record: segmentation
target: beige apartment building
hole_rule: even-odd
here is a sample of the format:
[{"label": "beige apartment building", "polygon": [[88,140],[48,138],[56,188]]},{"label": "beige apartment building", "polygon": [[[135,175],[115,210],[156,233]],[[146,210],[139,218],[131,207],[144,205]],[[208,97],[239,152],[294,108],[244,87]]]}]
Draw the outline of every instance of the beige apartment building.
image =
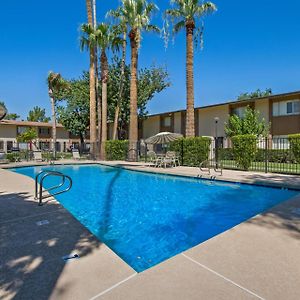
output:
[{"label": "beige apartment building", "polygon": [[[217,131],[218,137],[225,137],[224,126],[230,115],[235,114],[242,117],[246,107],[249,106],[259,111],[261,115],[267,122],[271,124],[270,129],[271,136],[276,137],[285,137],[290,134],[300,133],[300,92],[295,92],[277,95],[261,98],[230,102],[195,108],[195,131],[197,136],[215,136],[216,128],[215,118],[218,118]],[[152,115],[140,123],[140,138],[145,139],[159,132],[166,131],[185,134],[185,110],[176,111]]]},{"label": "beige apartment building", "polygon": [[[35,128],[38,137],[34,146],[32,147],[39,149],[50,149],[51,145],[52,137],[52,127],[51,123],[36,122],[5,120],[0,121],[0,152],[10,152],[13,148],[26,149],[28,144],[18,143],[17,140],[17,136],[24,132],[27,128]],[[69,133],[61,124],[57,124],[57,142],[56,147],[58,151],[66,152],[71,146],[79,143],[79,138]]]},{"label": "beige apartment building", "polygon": [[[215,118],[218,118],[217,131],[218,137],[225,137],[224,124],[228,119],[230,115],[235,114],[242,116],[247,106],[254,108],[259,111],[264,119],[271,124],[270,131],[271,136],[276,137],[285,137],[290,134],[300,133],[300,91],[266,97],[247,100],[230,102],[195,108],[195,130],[197,136],[215,136],[216,129]],[[17,136],[29,127],[35,128],[37,132],[38,137],[36,145],[38,149],[49,149],[51,141],[51,123],[4,120],[0,122],[0,151],[9,152],[14,147],[18,147],[21,149],[28,146],[17,142]],[[185,134],[185,110],[176,111],[158,114],[148,116],[145,120],[140,120],[139,125],[139,139],[145,139],[160,132],[167,131]],[[71,145],[76,146],[79,142],[79,138],[69,133],[61,124],[57,124],[57,151],[67,151]],[[112,128],[112,124],[108,125],[108,134],[111,138]],[[89,143],[88,139],[84,142]]]}]

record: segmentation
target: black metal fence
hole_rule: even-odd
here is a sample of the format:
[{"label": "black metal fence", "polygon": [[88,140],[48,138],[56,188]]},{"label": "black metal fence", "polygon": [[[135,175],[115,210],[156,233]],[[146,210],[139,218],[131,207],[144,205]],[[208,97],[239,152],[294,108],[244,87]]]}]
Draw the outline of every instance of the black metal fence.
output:
[{"label": "black metal fence", "polygon": [[[222,163],[224,169],[244,170],[275,173],[296,174],[300,174],[300,139],[296,138],[291,139],[287,138],[261,138],[257,139],[254,146],[251,150],[251,155],[250,153],[246,144],[244,153],[240,154],[236,152],[236,147],[231,139],[222,138],[215,142],[214,143],[214,148],[210,155]],[[249,166],[247,168],[239,161],[250,155]],[[239,158],[239,155],[244,157]]]}]

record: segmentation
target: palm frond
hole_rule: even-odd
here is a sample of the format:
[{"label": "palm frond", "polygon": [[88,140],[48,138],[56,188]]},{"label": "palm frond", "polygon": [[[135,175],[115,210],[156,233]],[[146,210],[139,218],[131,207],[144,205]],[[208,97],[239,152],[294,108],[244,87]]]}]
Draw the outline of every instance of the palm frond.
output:
[{"label": "palm frond", "polygon": [[145,31],[159,33],[161,32],[161,30],[158,26],[154,25],[153,25],[149,24],[151,25],[146,25],[145,27]]},{"label": "palm frond", "polygon": [[181,22],[176,23],[173,27],[173,33],[176,34],[181,30],[184,28],[185,28],[185,21],[183,20],[179,21]]}]

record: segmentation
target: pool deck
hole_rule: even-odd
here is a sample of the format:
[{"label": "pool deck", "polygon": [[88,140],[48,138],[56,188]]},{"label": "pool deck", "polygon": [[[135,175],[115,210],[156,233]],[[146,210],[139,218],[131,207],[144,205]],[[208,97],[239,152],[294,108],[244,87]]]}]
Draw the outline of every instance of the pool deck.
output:
[{"label": "pool deck", "polygon": [[[28,177],[0,168],[0,299],[138,299],[291,299],[300,299],[300,195],[285,202],[195,247],[141,273],[137,273],[90,233],[60,205],[54,199],[40,208],[33,196],[34,181]],[[216,178],[229,181],[300,188],[300,177],[275,174],[251,173],[225,170],[223,175]],[[105,164],[143,171],[195,177],[199,176],[199,169],[195,168],[180,167],[169,169],[154,169],[142,163],[112,162],[105,162]],[[64,262],[61,258],[65,255],[78,253],[80,258]],[[46,220],[48,224],[38,226],[37,222]],[[30,165],[30,163],[17,163],[18,166]],[[75,161],[64,161],[65,165]],[[93,163],[88,161],[75,163]],[[202,177],[211,178],[202,173]]]}]

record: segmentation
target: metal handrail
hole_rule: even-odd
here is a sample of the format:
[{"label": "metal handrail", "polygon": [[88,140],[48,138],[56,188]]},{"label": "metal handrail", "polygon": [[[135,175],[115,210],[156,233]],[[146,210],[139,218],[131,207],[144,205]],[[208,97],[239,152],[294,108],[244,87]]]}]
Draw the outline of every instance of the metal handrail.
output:
[{"label": "metal handrail", "polygon": [[216,173],[220,173],[222,176],[223,172],[223,166],[222,161],[217,161],[214,159],[208,159],[206,160],[201,162],[199,166],[200,171],[204,172],[206,170],[202,169],[206,166],[203,165],[208,163],[208,167],[207,167],[209,176],[211,173],[211,165],[213,165],[213,168]]},{"label": "metal handrail", "polygon": [[[60,172],[56,171],[46,170],[42,170],[36,175],[35,180],[35,199],[39,199],[39,206],[43,205],[42,200],[50,197],[64,193],[68,191],[72,188],[73,183],[71,177]],[[59,184],[55,186],[43,190],[43,184],[44,180],[49,176],[57,176],[62,178],[62,182]],[[63,190],[50,194],[49,192],[55,189],[62,187],[65,184],[66,178],[69,182],[69,186]],[[38,182],[41,175],[43,175],[40,181],[39,186],[39,193],[38,190]],[[49,193],[47,195],[43,195],[44,191],[45,192]]]}]

